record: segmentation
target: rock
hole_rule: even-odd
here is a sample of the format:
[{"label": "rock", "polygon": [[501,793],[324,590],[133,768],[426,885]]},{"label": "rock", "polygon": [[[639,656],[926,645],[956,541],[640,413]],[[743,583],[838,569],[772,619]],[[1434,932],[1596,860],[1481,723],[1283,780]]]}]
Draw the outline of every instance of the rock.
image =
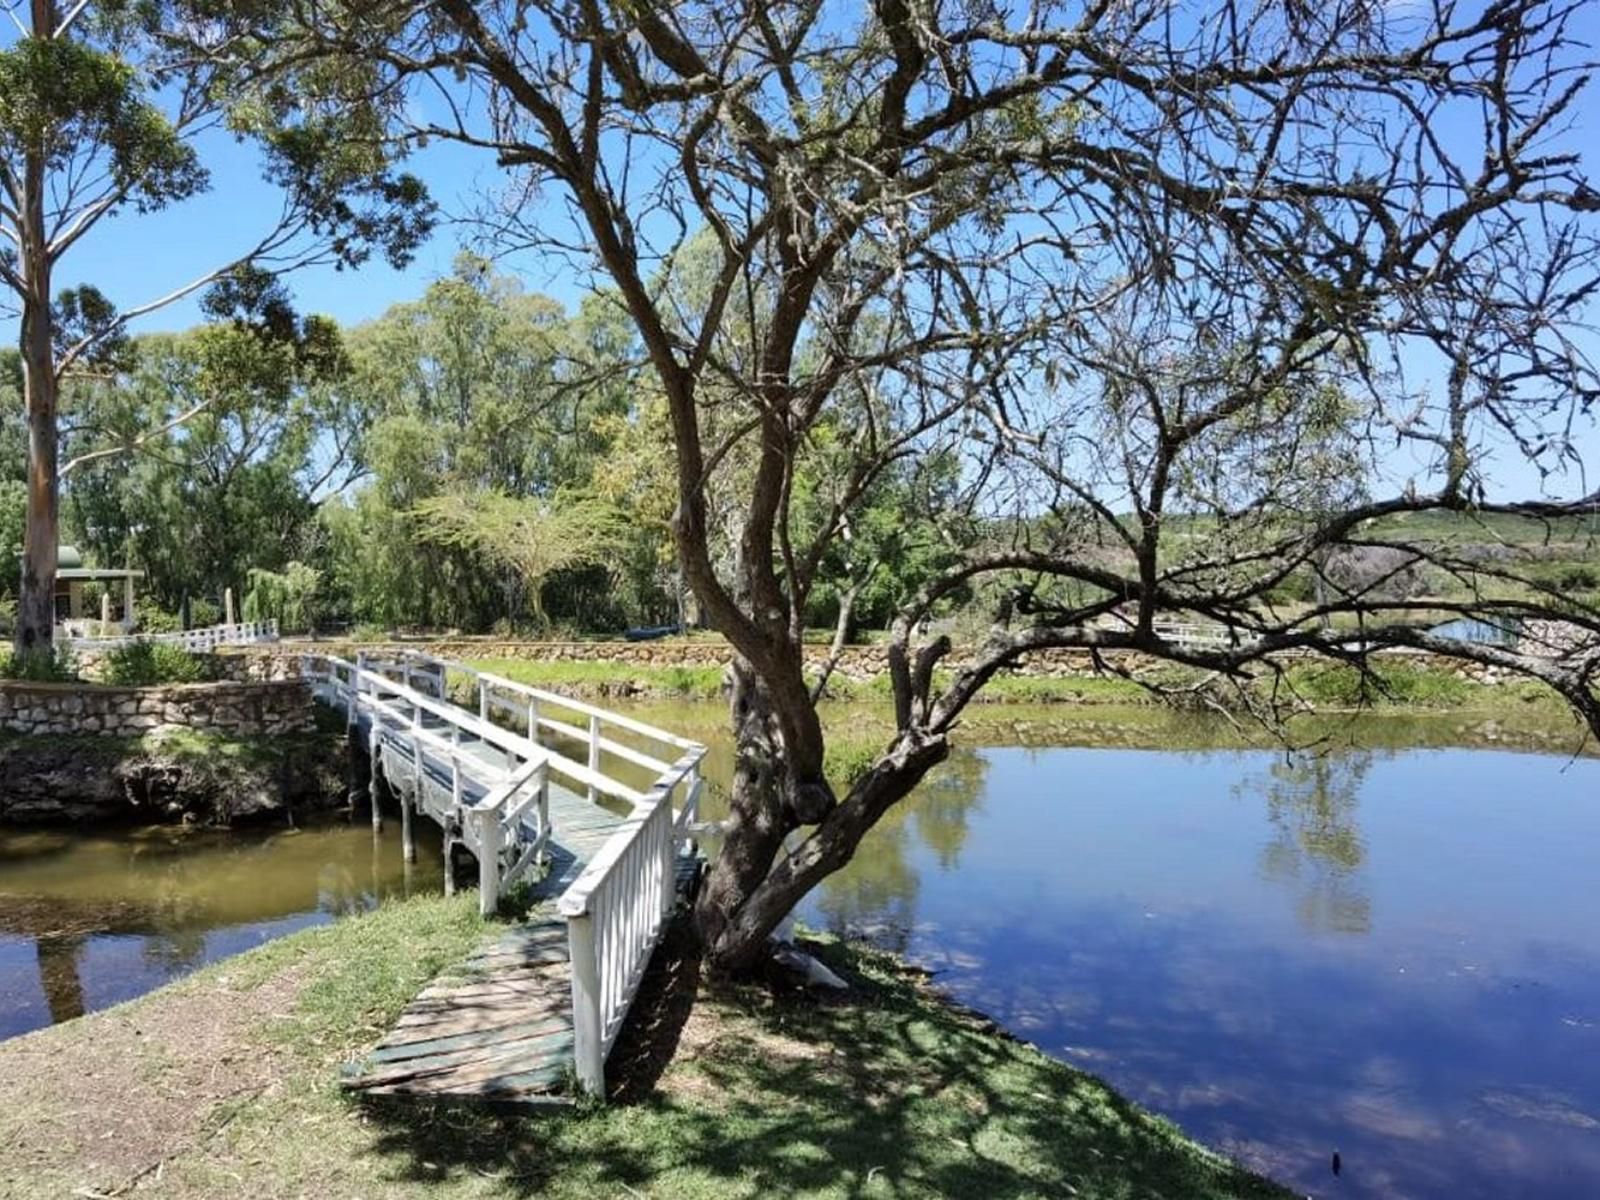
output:
[{"label": "rock", "polygon": [[819,960],[786,942],[774,942],[773,960],[778,966],[791,973],[802,986],[842,992],[850,990],[848,983]]}]

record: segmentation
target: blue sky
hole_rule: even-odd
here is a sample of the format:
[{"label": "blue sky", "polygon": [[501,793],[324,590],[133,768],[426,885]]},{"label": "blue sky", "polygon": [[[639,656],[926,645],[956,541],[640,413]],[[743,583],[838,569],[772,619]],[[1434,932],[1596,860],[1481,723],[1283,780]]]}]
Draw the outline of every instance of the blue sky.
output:
[{"label": "blue sky", "polygon": [[[164,212],[148,215],[125,214],[104,223],[64,261],[55,284],[59,288],[92,281],[123,309],[168,292],[245,250],[274,223],[278,202],[274,189],[262,182],[255,153],[224,134],[204,138],[200,147],[213,176],[213,188],[203,196]],[[470,230],[446,219],[405,270],[396,271],[378,259],[353,272],[318,266],[297,272],[289,281],[300,311],[328,314],[347,326],[376,317],[394,303],[418,297],[430,281],[445,275]],[[485,152],[436,142],[411,162],[449,216],[458,216],[501,182],[502,174]],[[522,255],[502,265],[521,273],[527,286],[575,306],[583,284],[566,268],[537,263]],[[1546,486],[1553,495],[1572,496],[1595,489],[1600,468],[1600,433],[1591,422],[1577,434],[1581,456],[1591,469],[1586,481],[1575,477]],[[1536,494],[1539,481],[1509,446],[1497,453],[1496,483],[1502,496]],[[197,298],[192,296],[137,321],[135,333],[187,328],[201,320]],[[1396,487],[1419,470],[1413,451],[1401,449],[1390,454],[1383,469]],[[1592,91],[1577,119],[1578,127],[1600,128],[1600,94]],[[0,338],[15,338],[15,321],[6,319],[0,304]],[[559,203],[550,203],[550,219],[568,224]]]}]

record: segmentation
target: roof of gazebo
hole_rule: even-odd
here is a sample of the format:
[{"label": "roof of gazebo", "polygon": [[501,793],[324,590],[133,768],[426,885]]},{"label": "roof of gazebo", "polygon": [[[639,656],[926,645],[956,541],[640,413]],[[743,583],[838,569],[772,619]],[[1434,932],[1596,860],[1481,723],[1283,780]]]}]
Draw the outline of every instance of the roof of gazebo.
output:
[{"label": "roof of gazebo", "polygon": [[145,573],[141,570],[122,568],[101,568],[84,566],[81,552],[74,546],[61,544],[58,548],[57,580],[83,580],[138,579],[143,578]]}]

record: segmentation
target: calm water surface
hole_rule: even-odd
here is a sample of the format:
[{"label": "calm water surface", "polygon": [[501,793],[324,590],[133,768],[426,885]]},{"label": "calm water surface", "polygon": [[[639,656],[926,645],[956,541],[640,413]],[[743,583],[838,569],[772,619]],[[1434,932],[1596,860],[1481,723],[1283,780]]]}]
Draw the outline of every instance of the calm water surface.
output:
[{"label": "calm water surface", "polygon": [[442,856],[419,838],[419,863],[404,865],[394,822],[376,839],[364,818],[357,824],[335,823],[297,830],[222,832],[165,827],[86,834],[0,829],[0,1039],[141,995],[203,964],[246,950],[263,941],[372,906],[384,897],[441,888]]},{"label": "calm water surface", "polygon": [[1348,751],[1289,764],[1274,752],[991,748],[959,756],[877,837],[875,847],[810,899],[805,916],[830,930],[868,934],[931,968],[948,991],[1049,1052],[1100,1075],[1205,1141],[1310,1194],[1329,1197],[1600,1198],[1600,762],[1485,750]]},{"label": "calm water surface", "polygon": [[[1213,748],[1228,740],[1218,729],[1095,716],[1064,721],[1038,714],[970,729],[977,750],[959,753],[876,831],[853,863],[806,901],[802,916],[814,925],[870,937],[927,965],[947,990],[1053,1054],[1097,1073],[1205,1140],[1315,1197],[1600,1198],[1600,761],[1449,744],[1501,735],[1448,722],[1372,722],[1343,729],[1340,741],[1386,746],[1293,757],[1268,749]],[[0,831],[0,1037],[136,995],[200,964],[401,892],[440,886],[436,844],[407,872],[393,830],[377,841],[363,823],[292,833],[222,835],[161,830],[94,837]],[[644,715],[706,737],[720,718],[680,707]],[[727,777],[727,745],[716,744],[710,774]]]}]

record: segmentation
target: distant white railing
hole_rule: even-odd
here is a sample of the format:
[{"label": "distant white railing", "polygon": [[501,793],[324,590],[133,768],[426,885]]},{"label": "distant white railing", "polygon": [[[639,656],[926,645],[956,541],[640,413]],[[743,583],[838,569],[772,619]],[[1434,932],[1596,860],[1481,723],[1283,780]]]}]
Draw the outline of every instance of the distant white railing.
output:
[{"label": "distant white railing", "polygon": [[1180,645],[1207,648],[1227,648],[1253,645],[1258,639],[1256,635],[1218,624],[1213,624],[1157,621],[1153,623],[1152,630],[1158,638]]},{"label": "distant white railing", "polygon": [[270,621],[224,624],[181,631],[98,637],[68,637],[64,640],[75,650],[106,650],[142,644],[161,644],[174,645],[191,652],[202,653],[213,651],[220,646],[257,644],[275,642],[279,639],[278,621]]}]

